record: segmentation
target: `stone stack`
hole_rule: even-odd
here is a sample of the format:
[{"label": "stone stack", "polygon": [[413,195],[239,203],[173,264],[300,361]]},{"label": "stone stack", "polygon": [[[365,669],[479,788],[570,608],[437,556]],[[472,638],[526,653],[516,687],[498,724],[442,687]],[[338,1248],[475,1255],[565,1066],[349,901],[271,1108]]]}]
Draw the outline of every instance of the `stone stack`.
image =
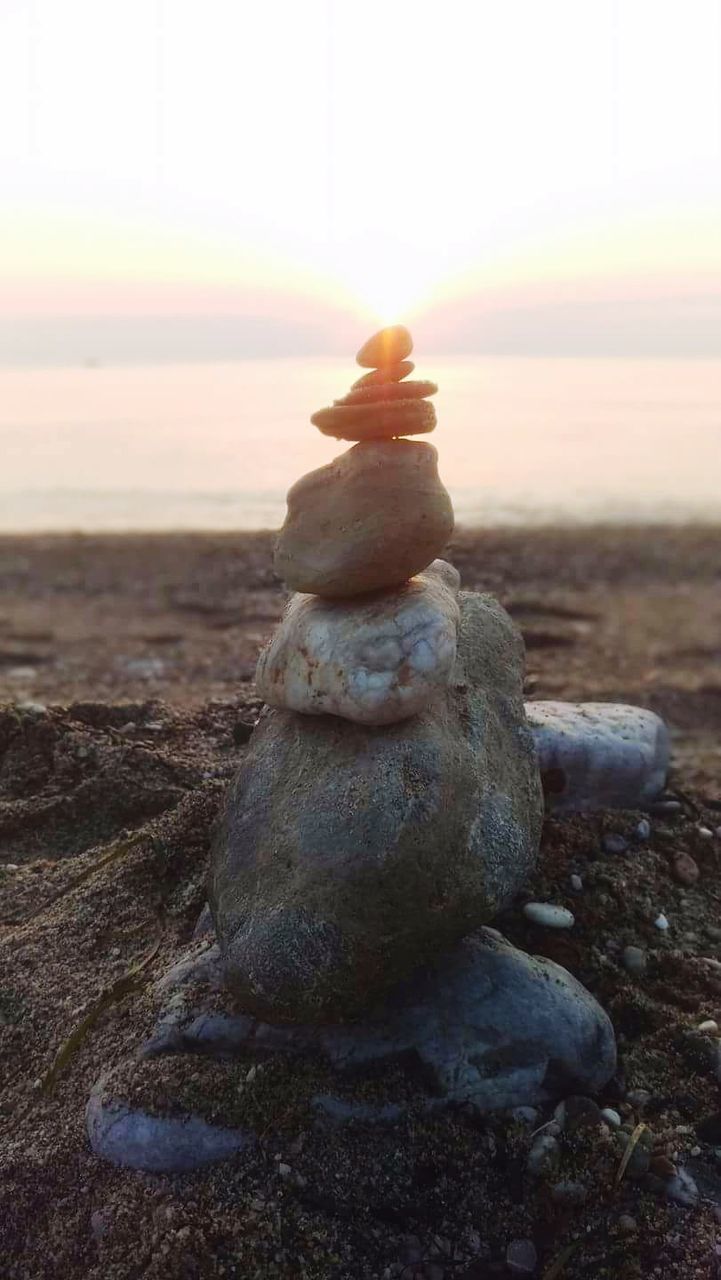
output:
[{"label": "stone stack", "polygon": [[[375,335],[357,356],[366,373],[343,400],[313,416],[318,428],[356,445],[291,488],[275,565],[294,591],[280,627],[259,659],[257,685],[267,705],[254,731],[215,834],[209,883],[209,911],[202,914],[191,949],[156,986],[160,1013],[152,1036],[135,1057],[102,1074],[87,1107],[87,1127],[93,1151],[117,1163],[157,1172],[179,1172],[250,1149],[258,1139],[251,1123],[230,1128],[192,1112],[179,1115],[175,1097],[159,1107],[148,1060],[159,1054],[185,1054],[194,1080],[198,1056],[311,1055],[334,1073],[326,1090],[307,1099],[318,1123],[393,1121],[411,1104],[418,1113],[454,1102],[486,1109],[540,1104],[561,1094],[596,1092],[615,1071],[615,1042],[608,1016],[572,976],[551,961],[528,957],[484,925],[512,900],[535,866],[542,818],[541,769],[562,808],[587,807],[597,793],[628,802],[632,786],[657,787],[665,744],[653,719],[629,720],[631,709],[535,704],[535,739],[523,703],[524,644],[509,617],[492,596],[461,592],[458,573],[439,557],[454,526],[450,500],[438,477],[436,449],[404,437],[434,427],[430,382],[407,382],[411,336],[399,327]],[[417,1070],[416,1088],[408,1102],[347,1100],[356,1073],[382,1069],[389,1062]],[[279,1103],[285,1127],[288,1102],[284,1085]]]},{"label": "stone stack", "polygon": [[430,564],[443,550],[454,528],[451,501],[437,474],[437,451],[427,443],[410,441],[404,437],[434,430],[435,410],[426,398],[438,390],[431,381],[402,381],[415,366],[404,358],[413,348],[408,330],[399,325],[375,335],[357,355],[359,365],[372,367],[348,395],[314,414],[311,421],[325,434],[359,443],[335,461],[301,478],[288,493],[288,514],[280,536],[275,559],[276,571],[291,589],[328,599],[353,597],[381,589],[400,586]]},{"label": "stone stack", "polygon": [[267,1019],[312,1022],[357,1018],[413,971],[490,919],[512,898],[536,863],[543,800],[532,738],[523,706],[523,645],[514,625],[493,597],[462,593],[456,569],[439,558],[453,529],[452,503],[438,476],[436,449],[406,437],[435,427],[434,383],[404,380],[410,371],[411,334],[399,325],[372,337],[356,357],[366,372],[347,396],[312,416],[319,430],[356,444],[334,461],[296,482],[274,559],[278,573],[294,591],[279,629],[259,659],[256,688],[269,707],[256,729],[217,834],[210,883],[210,902],[227,979],[248,1012]]}]

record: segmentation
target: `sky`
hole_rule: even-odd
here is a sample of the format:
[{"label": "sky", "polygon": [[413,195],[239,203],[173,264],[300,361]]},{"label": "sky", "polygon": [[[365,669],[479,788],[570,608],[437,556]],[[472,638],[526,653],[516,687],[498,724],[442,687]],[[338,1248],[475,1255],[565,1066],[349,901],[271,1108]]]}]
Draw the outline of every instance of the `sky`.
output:
[{"label": "sky", "polygon": [[344,353],[381,322],[404,321],[429,350],[543,355],[721,356],[721,0],[363,0],[59,0],[0,0],[0,363],[160,360]]}]

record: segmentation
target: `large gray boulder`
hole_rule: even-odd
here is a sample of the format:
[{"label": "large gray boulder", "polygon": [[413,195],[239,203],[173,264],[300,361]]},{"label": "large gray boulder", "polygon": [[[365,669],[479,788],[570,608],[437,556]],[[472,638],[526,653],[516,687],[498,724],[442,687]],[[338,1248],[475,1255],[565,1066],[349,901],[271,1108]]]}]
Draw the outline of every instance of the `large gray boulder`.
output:
[{"label": "large gray boulder", "polygon": [[523,643],[510,618],[493,597],[462,593],[458,653],[450,683],[422,715],[378,730],[329,716],[310,717],[275,709],[266,711],[253,735],[242,768],[232,786],[214,843],[208,897],[227,974],[247,1011],[276,1020],[318,1021],[356,1017],[396,982],[497,914],[526,880],[536,860],[542,816],[542,796],[533,740],[525,720],[522,694]]}]

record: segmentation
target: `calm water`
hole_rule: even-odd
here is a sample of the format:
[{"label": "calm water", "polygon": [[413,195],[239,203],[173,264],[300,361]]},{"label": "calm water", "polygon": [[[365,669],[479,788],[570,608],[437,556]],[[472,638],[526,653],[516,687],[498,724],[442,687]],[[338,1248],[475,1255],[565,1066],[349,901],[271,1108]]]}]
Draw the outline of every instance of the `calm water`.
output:
[{"label": "calm water", "polygon": [[[0,526],[4,531],[275,527],[283,520],[285,491],[300,474],[333,458],[343,447],[324,438],[308,422],[309,413],[345,391],[355,376],[351,361],[303,359],[172,366],[0,370]],[[721,519],[721,361],[421,358],[418,373],[438,380],[439,427],[432,438],[440,453],[441,474],[451,492],[460,523]]]}]

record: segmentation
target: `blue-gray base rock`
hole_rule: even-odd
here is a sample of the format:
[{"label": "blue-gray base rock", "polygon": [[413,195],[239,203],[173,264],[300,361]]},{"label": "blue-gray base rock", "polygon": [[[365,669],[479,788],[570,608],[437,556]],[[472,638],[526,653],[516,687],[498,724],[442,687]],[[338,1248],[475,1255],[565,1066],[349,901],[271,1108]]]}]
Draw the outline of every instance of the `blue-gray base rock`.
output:
[{"label": "blue-gray base rock", "polygon": [[115,1164],[147,1172],[181,1173],[234,1156],[255,1144],[255,1135],[249,1132],[210,1124],[199,1116],[155,1115],[119,1099],[105,1098],[102,1082],[93,1089],[86,1111],[86,1127],[93,1152]]},{"label": "blue-gray base rock", "polygon": [[[452,1104],[470,1105],[481,1111],[533,1106],[573,1093],[591,1095],[602,1088],[616,1069],[615,1039],[609,1019],[591,994],[558,964],[518,951],[493,929],[483,928],[395,989],[371,1017],[352,1025],[270,1024],[238,1011],[224,985],[219,949],[210,939],[196,943],[155,987],[160,1013],[153,1038],[140,1050],[139,1059],[165,1054],[188,1054],[188,1074],[198,1053],[224,1061],[237,1055],[262,1060],[274,1054],[315,1057],[338,1073],[339,1096],[327,1090],[310,1099],[318,1123],[389,1123],[401,1119],[407,1107],[394,1101],[370,1104],[347,1097],[349,1081],[366,1070],[403,1066],[416,1084],[413,1106],[425,1112]],[[148,1171],[178,1172],[237,1154],[254,1142],[251,1131],[208,1123],[199,1115],[152,1114],[120,1094],[113,1097],[111,1077],[97,1085],[88,1104],[87,1127],[94,1152],[112,1161]]]},{"label": "blue-gray base rock", "polygon": [[526,702],[526,715],[534,738],[547,807],[558,813],[609,808],[642,808],[655,799],[663,789],[668,772],[670,751],[668,730],[660,717],[646,709],[624,704],[606,703],[572,703],[557,701]]}]

